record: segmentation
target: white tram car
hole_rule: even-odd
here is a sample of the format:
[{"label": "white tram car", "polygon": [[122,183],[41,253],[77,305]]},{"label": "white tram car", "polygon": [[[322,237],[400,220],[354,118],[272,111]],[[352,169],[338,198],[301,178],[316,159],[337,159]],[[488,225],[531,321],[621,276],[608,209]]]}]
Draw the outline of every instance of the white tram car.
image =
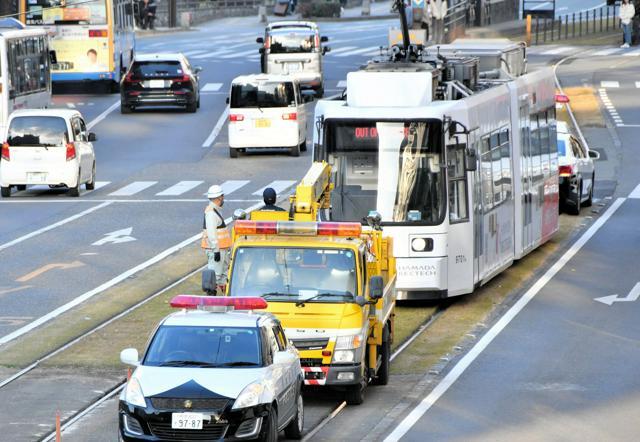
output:
[{"label": "white tram car", "polygon": [[467,294],[549,239],[558,230],[558,163],[556,146],[555,87],[552,70],[546,68],[526,73],[525,45],[504,40],[460,40],[441,47],[439,55],[417,54],[410,63],[386,59],[374,60],[360,70],[348,74],[346,95],[339,99],[319,101],[316,110],[316,131],[314,135],[314,161],[326,160],[333,165],[335,187],[331,196],[331,218],[337,220],[363,220],[372,209],[381,214],[383,230],[392,236],[397,265],[398,299],[435,299]]}]

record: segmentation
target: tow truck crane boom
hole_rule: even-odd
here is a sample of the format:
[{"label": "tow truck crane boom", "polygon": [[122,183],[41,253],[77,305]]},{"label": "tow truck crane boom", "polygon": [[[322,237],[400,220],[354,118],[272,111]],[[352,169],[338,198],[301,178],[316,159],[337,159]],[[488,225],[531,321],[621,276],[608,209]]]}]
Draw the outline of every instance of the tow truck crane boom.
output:
[{"label": "tow truck crane boom", "polygon": [[295,194],[290,197],[290,210],[289,219],[295,221],[318,221],[318,210],[330,208],[330,193],[333,188],[333,184],[331,181],[331,167],[328,163],[324,162],[314,162],[311,167],[296,188]]}]

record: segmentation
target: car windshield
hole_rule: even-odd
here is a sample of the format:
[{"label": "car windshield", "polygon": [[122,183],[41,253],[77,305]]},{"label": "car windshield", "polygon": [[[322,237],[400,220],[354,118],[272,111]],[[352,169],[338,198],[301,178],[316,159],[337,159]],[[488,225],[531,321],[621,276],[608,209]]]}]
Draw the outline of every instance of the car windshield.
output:
[{"label": "car windshield", "polygon": [[232,86],[230,105],[233,108],[260,108],[283,107],[296,106],[293,82],[284,82],[268,82],[236,84]]},{"label": "car windshield", "polygon": [[309,300],[315,302],[342,302],[353,299],[357,291],[356,269],[354,252],[347,249],[333,249],[270,247],[239,247],[235,253],[232,277],[229,290],[231,296],[264,296],[270,301],[292,301]]},{"label": "car windshield", "polygon": [[271,33],[269,50],[271,54],[296,53],[308,53],[313,51],[316,45],[315,33],[313,31],[298,30],[294,31],[285,31]]},{"label": "car windshield", "polygon": [[150,61],[148,62],[135,62],[132,68],[133,77],[143,79],[148,78],[171,77],[182,76],[183,72],[181,64],[179,61]]},{"label": "car windshield", "polygon": [[565,140],[561,139],[558,139],[557,141],[558,153],[561,156],[566,156],[566,144]]},{"label": "car windshield", "polygon": [[258,328],[225,327],[185,326],[165,326],[159,328],[151,341],[144,360],[143,365],[154,366],[190,366],[213,367],[255,367],[261,365],[261,354]]},{"label": "car windshield", "polygon": [[27,25],[79,24],[84,25],[98,25],[107,23],[107,15],[106,0],[29,0],[27,6],[26,21]]},{"label": "car windshield", "polygon": [[38,116],[25,116],[23,117],[17,117],[12,120],[8,129],[7,142],[10,146],[60,146],[66,144],[68,141],[67,125],[65,119],[60,117]]}]

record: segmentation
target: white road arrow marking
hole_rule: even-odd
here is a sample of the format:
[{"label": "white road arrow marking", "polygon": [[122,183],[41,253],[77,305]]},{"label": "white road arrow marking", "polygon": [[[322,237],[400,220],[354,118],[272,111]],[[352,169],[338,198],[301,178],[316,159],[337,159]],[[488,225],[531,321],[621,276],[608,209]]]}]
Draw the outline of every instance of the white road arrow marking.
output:
[{"label": "white road arrow marking", "polygon": [[105,234],[104,238],[93,243],[92,245],[96,246],[100,246],[108,243],[112,243],[116,244],[134,241],[137,239],[131,236],[132,231],[132,227],[131,227]]},{"label": "white road arrow marking", "polygon": [[640,297],[640,282],[638,282],[629,293],[625,298],[619,298],[617,294],[612,295],[598,298],[595,298],[594,300],[610,306],[617,302],[632,302],[637,301]]}]

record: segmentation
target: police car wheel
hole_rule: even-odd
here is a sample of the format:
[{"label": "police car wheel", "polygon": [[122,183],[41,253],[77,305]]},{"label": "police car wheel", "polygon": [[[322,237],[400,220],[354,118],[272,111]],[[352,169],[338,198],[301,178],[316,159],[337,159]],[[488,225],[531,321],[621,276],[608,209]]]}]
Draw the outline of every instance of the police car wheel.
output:
[{"label": "police car wheel", "polygon": [[278,424],[277,411],[273,408],[265,419],[267,425],[266,426],[264,434],[262,439],[266,442],[276,442],[278,439]]},{"label": "police car wheel", "polygon": [[296,407],[297,408],[295,416],[285,429],[285,434],[288,439],[293,439],[298,440],[302,438],[302,434],[304,426],[304,407],[303,398],[301,392],[299,391],[297,396]]}]

